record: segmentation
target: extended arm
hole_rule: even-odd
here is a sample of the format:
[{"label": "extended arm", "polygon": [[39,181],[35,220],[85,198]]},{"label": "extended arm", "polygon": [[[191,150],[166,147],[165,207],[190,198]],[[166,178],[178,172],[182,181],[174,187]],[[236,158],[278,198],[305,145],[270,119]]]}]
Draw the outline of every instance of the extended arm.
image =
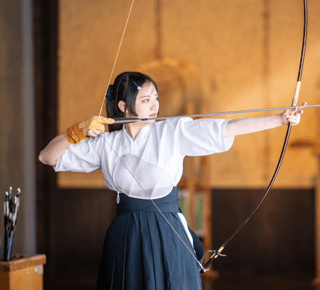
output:
[{"label": "extended arm", "polygon": [[229,137],[257,132],[274,128],[285,125],[287,125],[290,121],[293,125],[297,125],[300,121],[300,115],[304,112],[300,109],[307,104],[304,103],[292,110],[287,110],[281,114],[270,116],[255,118],[249,118],[237,119],[229,121],[225,129],[225,137]]}]

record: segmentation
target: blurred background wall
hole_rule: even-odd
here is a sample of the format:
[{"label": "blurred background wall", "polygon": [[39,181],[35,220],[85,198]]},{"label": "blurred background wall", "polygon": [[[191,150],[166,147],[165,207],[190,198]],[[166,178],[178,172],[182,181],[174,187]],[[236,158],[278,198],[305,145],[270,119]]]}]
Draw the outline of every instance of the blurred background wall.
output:
[{"label": "blurred background wall", "polygon": [[[15,241],[14,250],[21,253],[32,254],[36,253],[36,219],[35,182],[36,178],[35,169],[35,109],[34,86],[33,41],[33,16],[32,1],[10,1],[0,0],[0,85],[1,91],[0,120],[0,130],[2,134],[0,145],[0,185],[1,189],[0,199],[0,203],[3,204],[5,195],[5,191],[9,191],[9,187],[13,186],[13,194],[16,194],[18,188],[22,189],[22,202],[19,214],[19,219]],[[3,225],[3,214],[0,214],[0,224]],[[3,238],[4,231],[1,230],[0,234]]]},{"label": "blurred background wall", "polygon": [[[207,104],[206,111],[211,112],[258,108],[279,107],[290,105],[293,97],[299,62],[303,27],[303,14],[302,1],[247,0],[243,1],[160,1],[138,1],[134,5],[112,80],[120,73],[127,70],[143,70],[150,74],[160,83],[161,116],[185,113],[185,100],[194,98]],[[129,1],[89,1],[68,0],[59,2],[59,20],[58,131],[62,132],[73,123],[99,113],[114,59],[130,7]],[[236,138],[234,146],[228,153],[212,156],[210,169],[211,175],[210,182],[213,187],[263,187],[268,181],[277,161],[285,128]],[[316,168],[316,159],[310,147],[317,141],[318,129],[317,109],[307,110],[299,127],[294,128],[291,139],[293,144],[300,145],[288,149],[286,159],[276,183],[276,187],[313,187]],[[319,56],[317,49],[319,45],[319,4],[315,1],[309,1],[309,30],[307,54],[300,97],[301,102],[317,103],[319,84]],[[64,186],[76,186],[104,187],[99,172],[94,172],[89,178],[67,173],[59,173],[59,185]],[[191,83],[193,87],[184,89],[183,85]],[[227,118],[240,118],[236,116],[221,116]],[[176,100],[168,105],[169,100]]]},{"label": "blurred background wall", "polygon": [[[54,1],[0,0],[0,79],[1,89],[0,128],[2,135],[0,146],[0,204],[9,186],[22,188],[22,205],[15,242],[14,251],[22,253],[44,253],[48,256],[47,275],[47,287],[54,281],[61,286],[77,281],[88,290],[94,283],[105,232],[115,213],[115,196],[105,188],[100,171],[88,175],[65,173],[55,174],[52,169],[38,163],[36,156],[51,139],[76,122],[85,120],[99,113],[118,46],[131,3],[127,0],[105,1],[68,0]],[[151,75],[160,84],[161,116],[186,114],[188,101],[194,103],[196,112],[209,112],[287,106],[291,104],[298,70],[303,28],[303,8],[301,0],[260,0],[222,1],[202,0],[196,1],[136,0],[120,52],[112,80],[123,71],[140,70]],[[256,253],[254,263],[248,262],[255,270],[269,263],[262,254],[264,243],[277,240],[283,234],[273,231],[280,219],[287,225],[296,223],[298,232],[292,232],[292,251],[308,249],[313,257],[312,245],[314,220],[314,191],[318,174],[316,148],[319,138],[319,115],[317,109],[306,109],[300,125],[293,128],[290,144],[275,186],[276,190],[285,190],[267,204],[269,210],[260,214],[252,230],[260,229],[265,236],[256,237],[250,228],[242,238],[244,245],[253,236],[252,245],[259,239],[259,249],[251,252]],[[220,194],[236,201],[230,205],[230,215],[235,215],[235,225],[214,206],[213,221],[222,221],[222,226],[213,224],[220,233],[234,228],[242,215],[250,211],[255,200],[256,191],[266,187],[275,167],[286,128],[279,128],[274,130],[236,138],[234,146],[229,152],[210,157],[210,183],[217,201],[224,203]],[[319,102],[320,75],[319,70],[320,2],[315,0],[309,0],[309,25],[306,58],[299,100],[314,104]],[[218,266],[232,269],[243,266],[243,259],[236,262],[223,262]],[[246,192],[252,193],[247,203],[241,204]],[[309,255],[300,259],[314,267]],[[300,229],[305,229],[305,239],[299,240]],[[292,209],[287,209],[287,197],[291,198]],[[233,254],[244,249],[235,247]],[[275,218],[268,224],[268,219],[272,214]],[[284,218],[280,212],[285,206]],[[272,250],[278,245],[274,242]]]}]

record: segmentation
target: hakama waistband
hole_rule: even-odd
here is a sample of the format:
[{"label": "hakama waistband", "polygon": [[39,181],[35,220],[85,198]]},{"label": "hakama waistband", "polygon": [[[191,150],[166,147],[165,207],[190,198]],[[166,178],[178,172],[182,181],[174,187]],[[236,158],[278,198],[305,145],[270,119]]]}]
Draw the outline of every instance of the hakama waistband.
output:
[{"label": "hakama waistband", "polygon": [[[127,194],[120,193],[120,202],[117,206],[117,215],[125,214],[130,212],[137,211],[144,211],[157,212],[158,210],[152,202],[151,200],[140,199],[136,198],[132,198],[126,195]],[[173,187],[172,191],[166,196],[162,198],[157,199],[153,199],[153,201],[157,206],[161,212],[173,212],[177,213],[181,212],[178,195],[178,191],[177,187]]]}]

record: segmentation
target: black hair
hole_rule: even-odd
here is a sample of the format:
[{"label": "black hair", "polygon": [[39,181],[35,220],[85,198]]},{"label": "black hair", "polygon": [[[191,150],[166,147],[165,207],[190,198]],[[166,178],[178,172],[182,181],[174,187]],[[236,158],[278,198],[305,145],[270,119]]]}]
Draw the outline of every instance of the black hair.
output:
[{"label": "black hair", "polygon": [[[107,117],[112,119],[117,118],[125,117],[125,113],[121,111],[118,105],[119,101],[125,102],[127,111],[133,116],[137,116],[135,109],[135,102],[139,91],[137,87],[139,86],[142,87],[146,84],[151,83],[155,86],[156,91],[158,92],[157,86],[154,80],[149,76],[139,72],[124,72],[116,77],[113,85],[112,100],[108,99],[106,105]],[[109,125],[109,132],[110,132],[122,129],[122,124],[116,124],[112,125]]]}]

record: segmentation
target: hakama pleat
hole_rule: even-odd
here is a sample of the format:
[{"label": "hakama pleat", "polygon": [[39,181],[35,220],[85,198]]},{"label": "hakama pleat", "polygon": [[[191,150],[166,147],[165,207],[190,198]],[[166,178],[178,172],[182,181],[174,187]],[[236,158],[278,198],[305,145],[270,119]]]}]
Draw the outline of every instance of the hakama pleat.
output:
[{"label": "hakama pleat", "polygon": [[[150,200],[133,199],[121,194],[117,217],[113,221],[107,232],[100,265],[97,290],[152,290],[195,290],[202,289],[200,275],[200,266],[161,214],[155,207]],[[192,245],[178,215],[180,211],[176,188],[167,196],[160,199],[154,200],[170,223],[200,262],[202,262],[204,251],[200,241],[196,235],[189,229],[193,238],[194,248]]]}]

